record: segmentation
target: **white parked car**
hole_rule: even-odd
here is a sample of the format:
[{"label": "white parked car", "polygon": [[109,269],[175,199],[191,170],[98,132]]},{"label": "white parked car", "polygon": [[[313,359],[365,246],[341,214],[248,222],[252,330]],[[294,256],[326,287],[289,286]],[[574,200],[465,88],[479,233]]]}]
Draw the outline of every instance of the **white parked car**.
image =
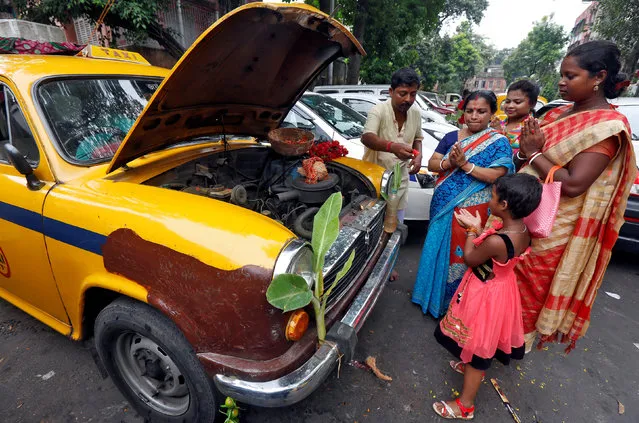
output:
[{"label": "white parked car", "polygon": [[[347,105],[366,117],[369,111],[374,105],[387,100],[389,95],[383,95],[359,93],[332,93],[327,95]],[[429,108],[423,108],[416,103],[415,107],[419,107],[424,123],[428,122],[447,123],[445,117],[439,113]]]},{"label": "white parked car", "polygon": [[[337,140],[349,150],[349,157],[361,159],[364,153],[364,145],[360,142],[366,120],[364,116],[337,100],[328,96],[312,92],[306,92],[284,119],[281,127],[296,127],[308,130],[315,134],[315,139],[320,141]],[[419,174],[410,176],[408,204],[406,211],[405,220],[429,220],[430,202],[433,194],[434,176],[429,173],[426,168],[427,162],[441,139],[447,133],[458,129],[454,126],[446,123],[422,122],[422,127],[424,138],[422,145],[422,170]]]}]

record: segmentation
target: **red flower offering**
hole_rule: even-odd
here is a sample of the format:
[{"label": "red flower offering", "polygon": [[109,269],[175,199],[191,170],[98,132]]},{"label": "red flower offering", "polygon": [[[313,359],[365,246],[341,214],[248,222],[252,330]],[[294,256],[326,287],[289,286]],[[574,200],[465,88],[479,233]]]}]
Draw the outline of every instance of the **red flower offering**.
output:
[{"label": "red flower offering", "polygon": [[321,158],[325,162],[329,161],[348,155],[348,150],[344,147],[337,141],[328,141],[314,144],[311,148],[309,152],[312,157],[317,157]]}]

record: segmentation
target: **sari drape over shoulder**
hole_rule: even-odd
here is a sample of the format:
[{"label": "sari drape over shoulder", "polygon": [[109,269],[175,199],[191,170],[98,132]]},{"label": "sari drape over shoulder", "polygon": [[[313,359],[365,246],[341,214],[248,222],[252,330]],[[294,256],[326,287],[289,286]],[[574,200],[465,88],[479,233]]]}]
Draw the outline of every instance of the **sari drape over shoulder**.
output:
[{"label": "sari drape over shoulder", "polygon": [[[423,312],[439,317],[445,313],[449,303],[467,268],[463,261],[463,244],[465,232],[454,219],[453,213],[456,208],[467,208],[473,215],[477,209],[485,222],[489,211],[487,205],[491,197],[491,185],[476,179],[457,168],[441,175],[437,182],[431,204],[429,227],[420,262],[417,277],[412,296],[412,301],[421,306]],[[469,162],[479,167],[491,168],[504,167],[513,173],[512,150],[508,138],[489,128],[460,141],[461,145]],[[448,157],[449,152],[443,156]]]},{"label": "sari drape over shoulder", "polygon": [[[630,126],[625,116],[614,110],[596,110],[581,112],[558,119],[561,114],[570,109],[571,105],[558,108],[547,115],[542,123],[542,128],[546,141],[542,150],[545,157],[558,165],[565,166],[578,154],[611,137],[618,140],[619,149],[606,168],[586,192],[575,198],[561,197],[557,216],[550,237],[533,239],[532,251],[515,269],[521,294],[524,325],[524,330],[529,337],[537,331],[542,335],[542,341],[556,341],[559,334],[565,335],[563,341],[570,342],[567,352],[573,348],[577,339],[585,334],[589,326],[591,309],[602,280],[621,226],[628,196],[637,171],[631,141]],[[519,171],[539,176],[533,166],[526,166]]]}]

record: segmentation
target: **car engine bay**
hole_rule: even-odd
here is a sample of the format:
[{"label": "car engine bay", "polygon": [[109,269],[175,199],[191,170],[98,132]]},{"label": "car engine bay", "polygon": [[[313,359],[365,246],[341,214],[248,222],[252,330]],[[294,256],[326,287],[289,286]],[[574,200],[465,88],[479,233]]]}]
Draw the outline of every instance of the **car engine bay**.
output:
[{"label": "car engine bay", "polygon": [[283,156],[264,146],[253,146],[247,148],[225,151],[189,162],[163,173],[145,182],[145,184],[202,196],[230,203],[253,211],[278,221],[302,238],[311,239],[313,219],[323,202],[334,192],[341,192],[343,196],[343,211],[376,197],[376,191],[370,181],[353,169],[334,161],[326,163],[328,178],[313,184],[307,184],[304,177],[298,173],[304,157],[291,157]]}]

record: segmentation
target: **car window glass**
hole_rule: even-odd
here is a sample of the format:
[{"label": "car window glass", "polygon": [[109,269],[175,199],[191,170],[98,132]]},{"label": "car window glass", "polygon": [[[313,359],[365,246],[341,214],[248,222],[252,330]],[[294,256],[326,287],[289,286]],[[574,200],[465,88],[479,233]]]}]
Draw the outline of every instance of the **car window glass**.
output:
[{"label": "car window glass", "polygon": [[345,104],[366,117],[369,111],[374,105],[374,103],[364,100],[359,99],[345,98],[343,102]]},{"label": "car window glass", "polygon": [[61,154],[72,162],[87,163],[96,163],[110,160],[161,81],[156,79],[109,78],[76,78],[72,79],[47,81],[38,87],[38,99]]},{"label": "car window glass", "polygon": [[365,118],[360,114],[337,100],[329,97],[317,95],[303,95],[301,101],[305,104],[336,130],[344,137],[350,139],[361,137],[365,123]]},{"label": "car window glass", "polygon": [[345,93],[359,93],[370,94],[374,94],[376,93],[372,90],[360,89],[351,89],[349,90],[344,90]]},{"label": "car window glass", "polygon": [[310,120],[302,116],[301,114],[294,110],[291,110],[287,115],[283,121],[281,125],[282,128],[290,127],[294,127],[310,131],[314,134],[316,140],[328,140],[329,138],[326,133],[319,128]]},{"label": "car window glass", "polygon": [[[0,84],[0,144],[9,143],[16,147],[27,159],[32,165],[37,166],[39,159],[39,151],[35,140],[17,100],[8,87]],[[3,147],[0,151],[0,160],[4,162],[8,161]]]}]

